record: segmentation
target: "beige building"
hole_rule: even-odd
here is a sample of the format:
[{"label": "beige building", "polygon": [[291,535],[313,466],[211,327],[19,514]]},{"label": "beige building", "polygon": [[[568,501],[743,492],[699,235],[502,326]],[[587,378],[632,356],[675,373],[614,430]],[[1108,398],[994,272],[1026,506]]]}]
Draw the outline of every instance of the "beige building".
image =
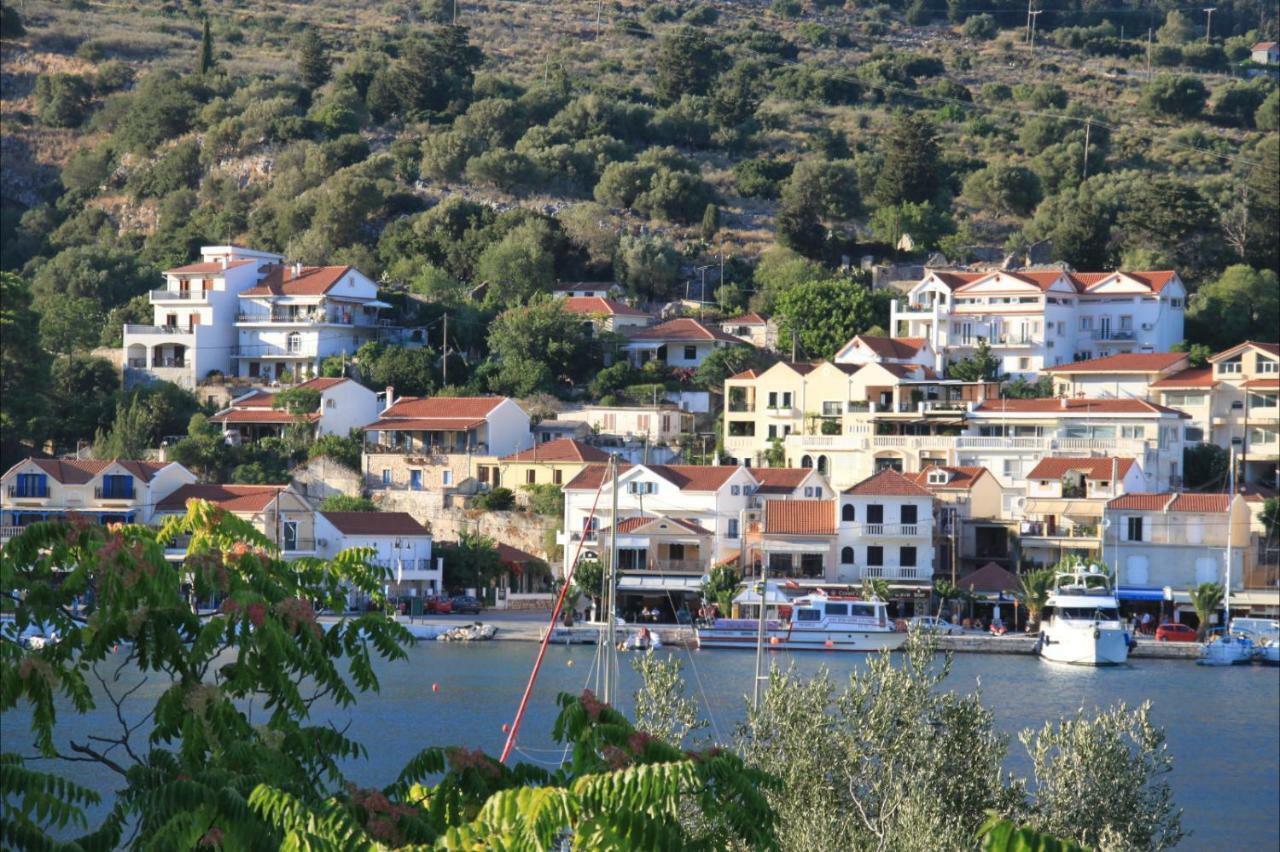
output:
[{"label": "beige building", "polygon": [[[307,500],[289,486],[275,485],[251,485],[189,484],[181,487],[157,504],[154,522],[160,524],[166,517],[185,515],[189,500],[204,500],[249,523],[279,547],[284,558],[289,559],[318,555],[315,512]],[[187,541],[179,540],[166,550],[166,558],[178,560],[185,558]]]},{"label": "beige building", "polygon": [[1189,368],[1189,358],[1186,353],[1167,352],[1163,353],[1125,353],[1055,366],[1045,370],[1052,380],[1055,395],[1062,397],[1124,397],[1154,400],[1149,391],[1152,384]]},{"label": "beige building", "polygon": [[908,479],[933,494],[935,508],[934,543],[936,558],[935,575],[960,577],[991,561],[1008,567],[1011,562],[1009,524],[1002,518],[1004,489],[987,468],[931,465],[918,472],[905,474]]},{"label": "beige building", "polygon": [[777,326],[773,321],[756,312],[751,312],[743,315],[723,320],[720,327],[722,331],[758,348],[775,349],[777,345]]},{"label": "beige building", "polygon": [[560,301],[564,312],[582,316],[590,323],[590,332],[608,331],[623,334],[649,326],[653,321],[653,315],[610,298],[599,296],[567,296]]},{"label": "beige building", "polygon": [[588,464],[599,464],[609,461],[609,454],[584,442],[568,439],[558,439],[502,457],[493,461],[477,460],[479,480],[493,487],[504,486],[520,494],[523,486],[542,484],[562,485],[570,481]]},{"label": "beige building", "polygon": [[1145,478],[1140,467],[1133,459],[1112,457],[1049,457],[1042,460],[1026,474],[1025,495],[1014,499],[1012,516],[1019,524],[1021,555],[1026,560],[1049,568],[1071,555],[1097,560],[1103,546],[1104,531],[1100,523],[1107,501],[1124,494],[1144,491]]},{"label": "beige building", "polygon": [[676,444],[682,436],[694,434],[694,415],[673,405],[660,403],[648,406],[584,406],[561,413],[568,418],[586,423],[593,433],[604,436],[614,436],[626,439],[647,440],[649,444]]}]

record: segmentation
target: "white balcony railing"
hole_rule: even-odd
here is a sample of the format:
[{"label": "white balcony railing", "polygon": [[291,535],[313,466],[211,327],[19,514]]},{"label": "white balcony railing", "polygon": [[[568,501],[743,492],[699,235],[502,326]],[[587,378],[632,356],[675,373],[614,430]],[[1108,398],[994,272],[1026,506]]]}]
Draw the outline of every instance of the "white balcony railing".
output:
[{"label": "white balcony railing", "polygon": [[206,292],[202,290],[189,290],[188,291],[161,289],[150,291],[148,300],[152,303],[179,302],[199,302],[204,303],[208,301]]},{"label": "white balcony railing", "polygon": [[930,575],[917,567],[891,566],[864,566],[859,572],[861,578],[868,579],[913,580],[922,579]]},{"label": "white balcony railing", "polygon": [[932,532],[932,521],[926,521],[913,524],[869,523],[841,525],[851,530],[854,535],[872,537],[892,537],[905,538],[928,537]]}]

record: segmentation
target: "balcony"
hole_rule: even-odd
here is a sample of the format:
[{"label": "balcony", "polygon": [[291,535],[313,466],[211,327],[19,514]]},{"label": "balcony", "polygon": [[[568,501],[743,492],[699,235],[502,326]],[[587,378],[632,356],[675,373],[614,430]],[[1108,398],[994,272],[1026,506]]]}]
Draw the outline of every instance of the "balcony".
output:
[{"label": "balcony", "polygon": [[929,537],[932,533],[932,522],[922,522],[913,524],[890,524],[882,523],[842,524],[841,526],[849,529],[854,535],[866,537],[909,538]]},{"label": "balcony", "polygon": [[755,448],[756,442],[756,437],[731,436],[724,439],[724,443],[725,449],[731,451],[751,450]]},{"label": "balcony", "polygon": [[124,327],[124,335],[148,335],[183,336],[194,337],[195,332],[185,327],[165,325],[127,324]]},{"label": "balcony", "polygon": [[275,312],[270,314],[250,313],[239,313],[236,317],[236,324],[255,325],[355,325],[354,316],[329,315],[324,312],[291,313],[283,312]]},{"label": "balcony", "polygon": [[17,485],[9,485],[6,489],[7,496],[11,498],[24,499],[46,499],[50,496],[47,487],[42,489],[32,488],[21,488]]},{"label": "balcony", "polygon": [[1136,332],[1129,329],[1116,330],[1104,329],[1094,329],[1091,336],[1094,341],[1110,341],[1131,342],[1136,340]]},{"label": "balcony", "polygon": [[923,580],[931,576],[931,572],[914,566],[864,566],[858,571],[859,579],[916,580]]},{"label": "balcony", "polygon": [[150,291],[149,296],[149,302],[153,304],[178,303],[188,304],[193,303],[208,304],[207,292],[203,290],[174,290],[162,289]]},{"label": "balcony", "polygon": [[1021,526],[1023,540],[1036,539],[1071,540],[1085,546],[1099,546],[1098,529],[1097,525],[1055,526],[1051,527],[1040,521],[1024,522]]},{"label": "balcony", "polygon": [[94,488],[94,497],[96,500],[117,501],[131,501],[135,499],[135,492],[131,489],[127,491],[115,490],[105,490],[100,486]]},{"label": "balcony", "polygon": [[488,455],[488,448],[486,443],[476,443],[464,446],[454,445],[421,445],[406,446],[367,442],[364,449],[364,453],[372,455],[384,454],[406,456],[409,464],[422,465],[445,464],[449,455]]}]

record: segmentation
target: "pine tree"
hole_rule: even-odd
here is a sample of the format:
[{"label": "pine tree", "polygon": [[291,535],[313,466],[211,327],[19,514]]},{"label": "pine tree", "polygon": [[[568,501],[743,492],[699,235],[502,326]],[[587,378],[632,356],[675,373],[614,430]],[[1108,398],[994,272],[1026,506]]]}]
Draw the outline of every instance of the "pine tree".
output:
[{"label": "pine tree", "polygon": [[902,113],[895,120],[894,126],[885,141],[883,165],[877,178],[874,194],[878,203],[884,207],[905,202],[920,203],[932,199],[937,193],[940,181],[939,153],[935,130],[929,119],[923,116]]},{"label": "pine tree", "polygon": [[209,20],[206,16],[204,20],[201,40],[199,62],[199,72],[202,76],[206,75],[212,70],[215,63],[213,52],[213,42]]},{"label": "pine tree", "polygon": [[316,90],[331,78],[331,67],[326,45],[315,29],[308,29],[302,39],[299,50],[298,68],[303,84],[310,90]]},{"label": "pine tree", "polygon": [[720,227],[720,220],[719,209],[717,205],[713,203],[706,205],[702,219],[701,229],[703,240],[710,240],[718,231]]}]

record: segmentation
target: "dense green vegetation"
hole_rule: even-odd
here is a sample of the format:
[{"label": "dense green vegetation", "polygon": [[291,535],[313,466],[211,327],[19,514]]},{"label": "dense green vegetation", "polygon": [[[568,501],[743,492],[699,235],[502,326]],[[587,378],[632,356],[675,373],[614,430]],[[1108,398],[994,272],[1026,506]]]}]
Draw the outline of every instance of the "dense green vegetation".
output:
[{"label": "dense green vegetation", "polygon": [[841,292],[841,323],[797,334],[799,357],[828,357],[837,337],[885,323],[887,313],[838,270],[843,258],[904,256],[900,243],[960,262],[1049,240],[1053,257],[1079,268],[1176,267],[1194,290],[1189,337],[1212,346],[1275,336],[1280,248],[1278,96],[1272,77],[1249,77],[1248,47],[1277,26],[1254,0],[1217,7],[1211,36],[1178,8],[1070,3],[1039,16],[1035,48],[1023,43],[1024,10],[1011,3],[977,11],[956,3],[777,2],[770,6],[641,2],[589,6],[483,2],[454,13],[443,3],[385,2],[354,10],[338,4],[58,4],[36,0],[5,11],[5,57],[25,49],[22,71],[5,77],[5,150],[0,265],[19,276],[4,283],[5,311],[23,315],[22,401],[5,394],[6,441],[88,439],[118,416],[111,405],[61,435],[47,418],[66,398],[45,371],[98,345],[118,345],[120,323],[149,317],[145,293],[159,283],[158,270],[190,259],[201,244],[231,241],[277,251],[307,263],[351,263],[383,282],[402,322],[427,328],[428,349],[365,351],[357,360],[369,385],[427,394],[445,385],[439,319],[450,313],[448,385],[458,391],[582,393],[601,367],[612,341],[585,339],[579,326],[536,298],[558,280],[615,278],[638,301],[659,302],[702,289],[715,314],[752,307],[804,319],[826,291]]}]

